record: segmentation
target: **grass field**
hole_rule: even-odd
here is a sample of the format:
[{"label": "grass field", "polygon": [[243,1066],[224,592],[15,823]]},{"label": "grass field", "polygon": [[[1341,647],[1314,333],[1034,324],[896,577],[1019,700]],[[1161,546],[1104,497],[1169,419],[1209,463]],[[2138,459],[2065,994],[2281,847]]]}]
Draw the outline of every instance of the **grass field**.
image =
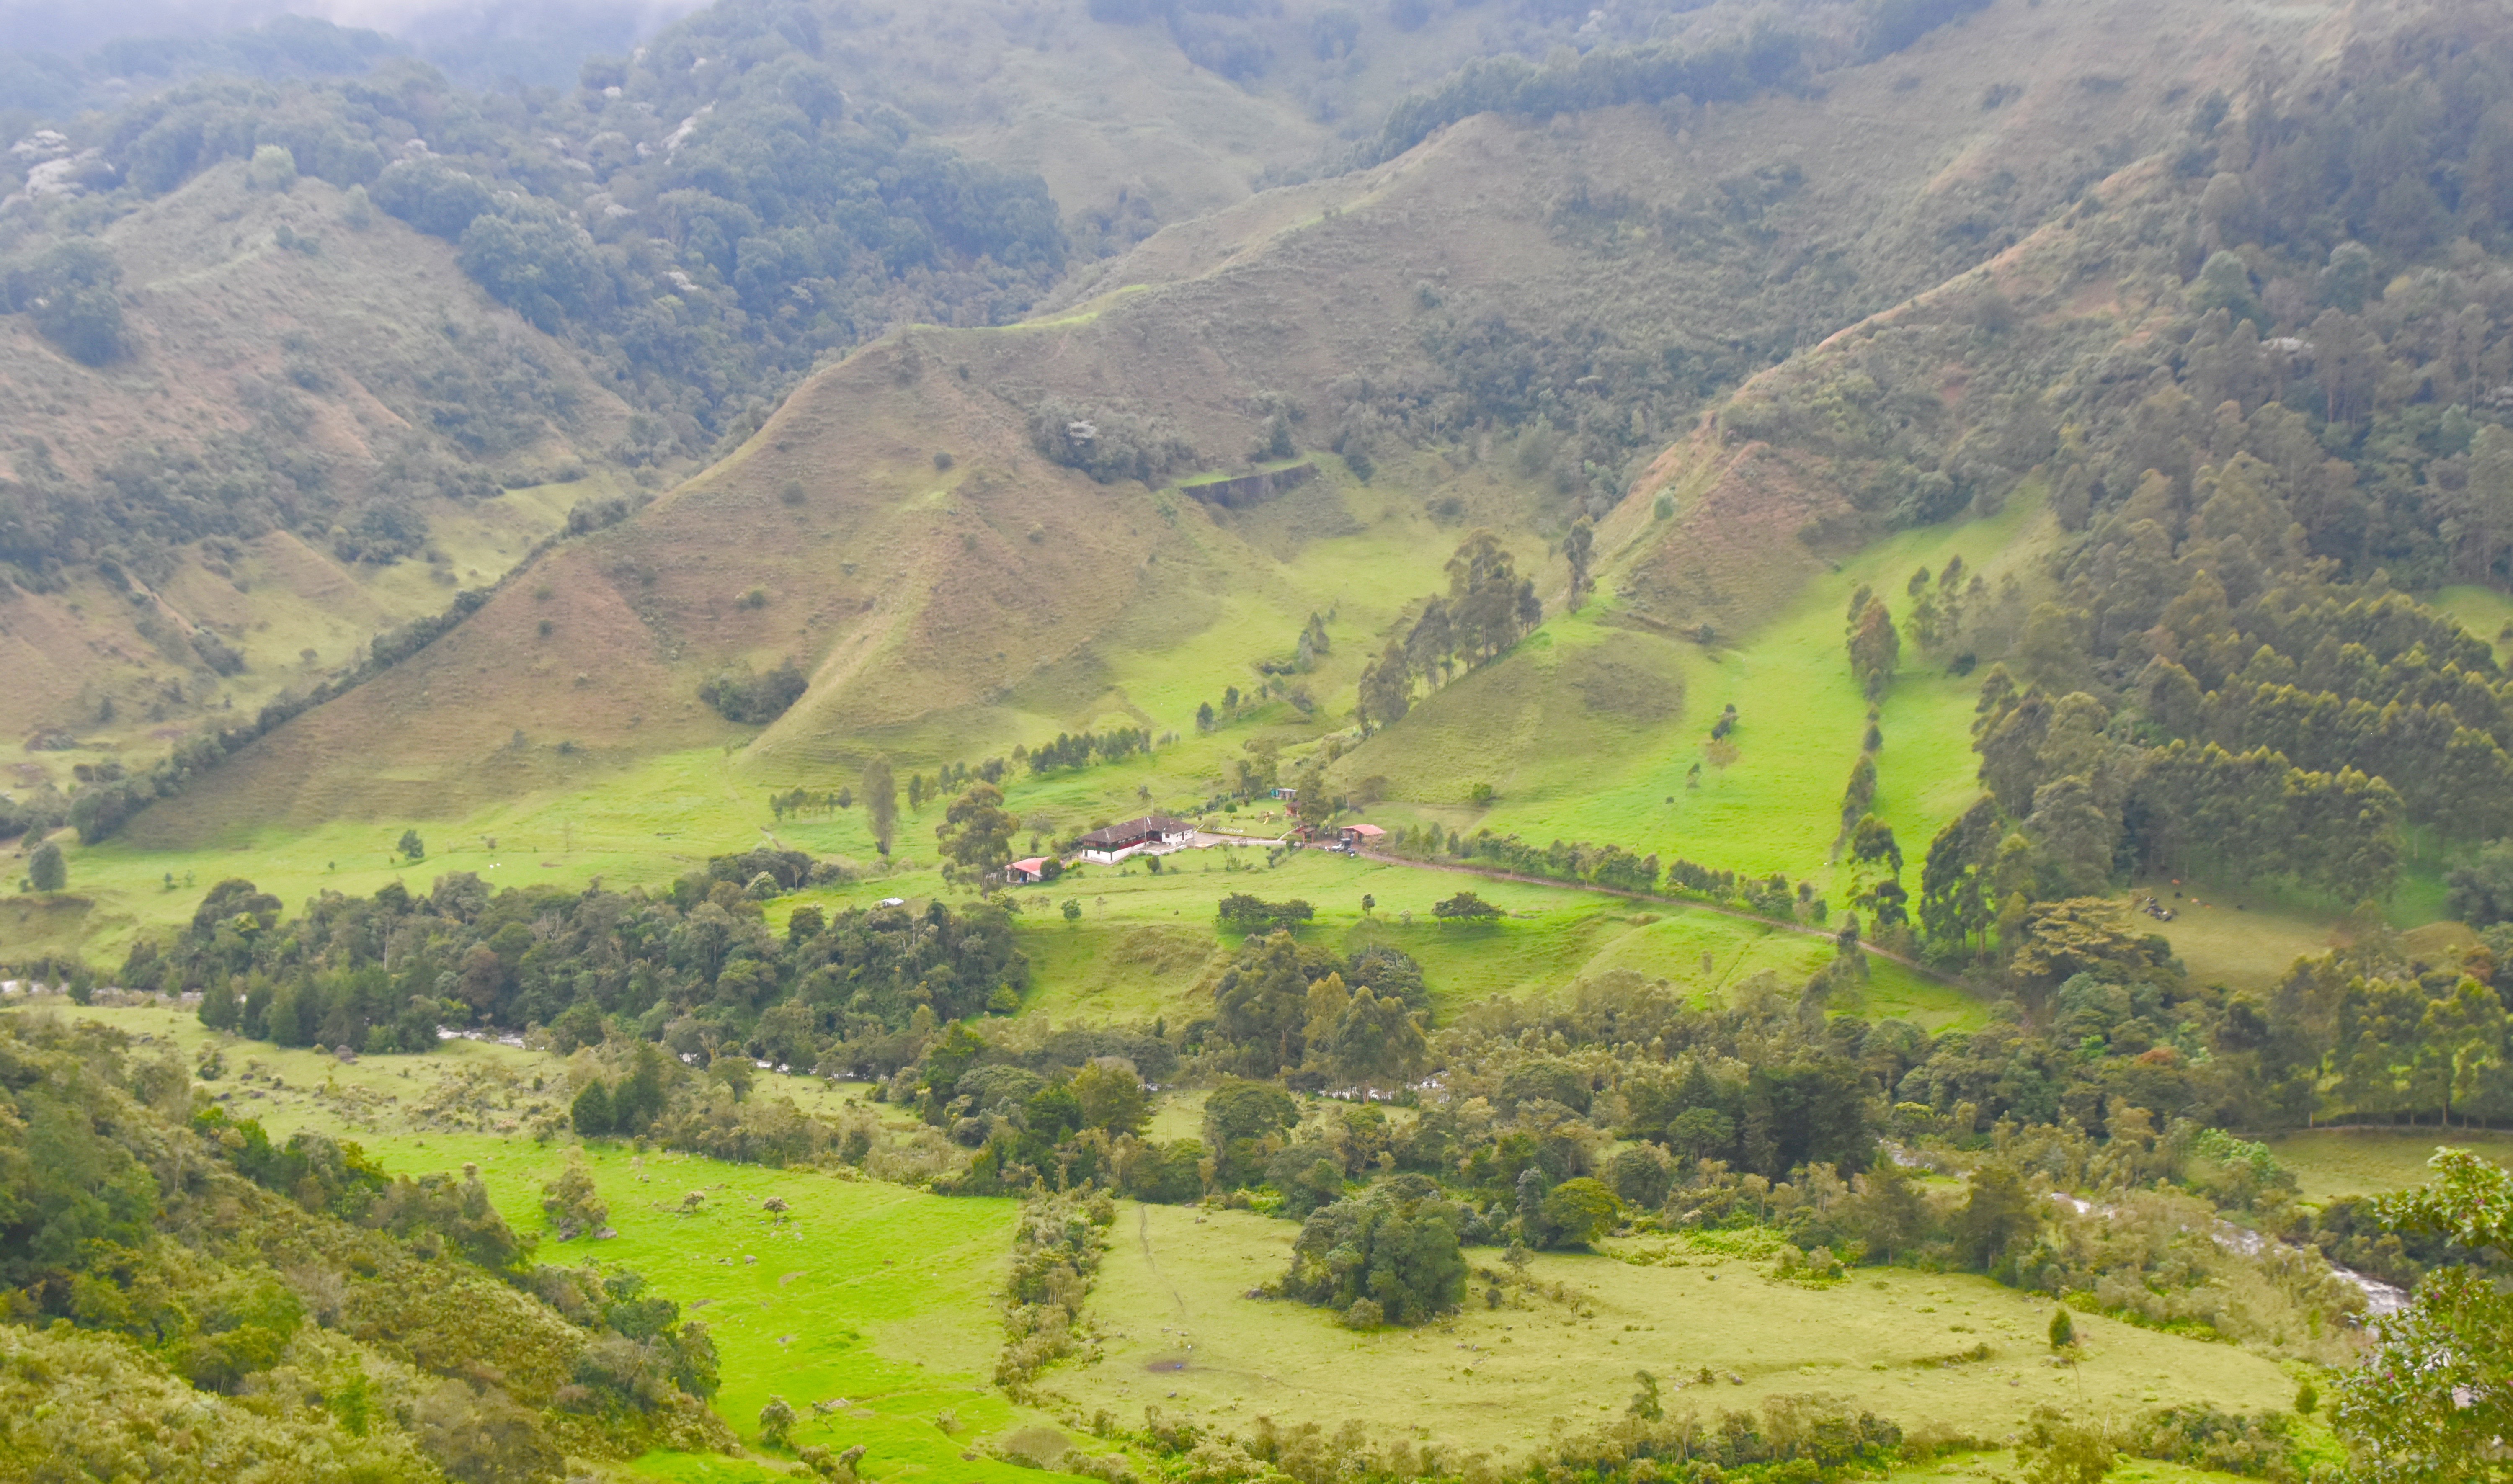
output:
[{"label": "grass field", "polygon": [[[658,1153],[638,1156],[613,1146],[587,1156],[619,1236],[541,1249],[541,1262],[592,1262],[638,1271],[708,1326],[721,1353],[724,1384],[715,1407],[749,1444],[757,1444],[757,1412],[776,1393],[798,1411],[797,1442],[868,1447],[863,1471],[880,1479],[1011,1479],[1013,1465],[960,1457],[975,1442],[1038,1421],[1007,1403],[989,1383],[1000,1335],[996,1305],[1016,1209],[1011,1200],[944,1198],[884,1184]],[[388,1168],[414,1173],[476,1162],[499,1209],[519,1230],[538,1230],[540,1186],[563,1164],[564,1152],[499,1136],[369,1137],[364,1146]],[[650,1458],[650,1470],[667,1478],[741,1478],[723,1460]],[[706,1192],[696,1213],[682,1213],[684,1195]],[[788,1203],[781,1215],[761,1209],[772,1194]],[[948,1434],[935,1421],[946,1410],[958,1418]],[[810,1402],[843,1402],[823,1416]]]},{"label": "grass field", "polygon": [[[757,1414],[771,1394],[783,1395],[802,1417],[796,1440],[870,1450],[862,1470],[873,1479],[1011,1480],[1012,1465],[961,1456],[978,1441],[1041,1423],[1038,1414],[1010,1406],[989,1384],[1000,1333],[996,1301],[1009,1249],[1014,1201],[937,1197],[895,1185],[605,1146],[536,1142],[518,1132],[538,1106],[563,1104],[564,1071],[553,1057],[489,1042],[451,1041],[429,1058],[376,1057],[345,1065],[325,1054],[219,1037],[180,1010],[61,1009],[178,1046],[187,1057],[210,1039],[226,1047],[230,1074],[212,1086],[229,1093],[232,1115],[255,1118],[279,1139],[305,1127],[355,1141],[390,1171],[414,1175],[476,1165],[498,1207],[519,1232],[543,1232],[540,1190],[579,1146],[611,1209],[617,1238],[561,1245],[545,1239],[537,1261],[632,1269],[708,1326],[723,1359],[718,1410],[747,1443],[757,1443]],[[778,1470],[719,1457],[651,1455],[639,1466],[657,1477],[724,1480],[783,1478]],[[755,1095],[786,1095],[818,1109],[865,1090],[790,1076],[767,1080]],[[435,1089],[453,1090],[480,1132],[421,1128]],[[781,1217],[761,1209],[771,1194],[788,1203]],[[959,1420],[947,1435],[934,1420],[947,1410]],[[706,1192],[696,1212],[682,1210],[689,1191]],[[824,1416],[808,1404],[845,1399]]]},{"label": "grass field", "polygon": [[2266,1141],[2279,1162],[2296,1176],[2303,1199],[2319,1203],[2342,1196],[2383,1194],[2423,1184],[2428,1175],[2427,1162],[2439,1147],[2466,1148],[2513,1168],[2513,1135],[2484,1131],[2431,1128],[2422,1130],[2329,1129],[2293,1133]]},{"label": "grass field", "polygon": [[[1859,755],[1868,705],[1844,654],[1844,613],[1850,594],[1864,583],[1902,607],[1902,583],[1916,566],[1939,567],[1955,553],[1994,582],[2008,569],[2028,570],[2042,543],[2039,501],[2019,497],[1993,519],[1905,532],[1873,545],[1830,574],[1809,583],[1773,622],[1749,637],[1708,648],[1619,625],[1609,599],[1550,621],[1510,656],[1433,694],[1402,725],[1349,754],[1333,774],[1344,786],[1384,775],[1403,803],[1378,811],[1396,819],[1519,834],[1533,840],[1583,839],[1756,874],[1778,872],[1827,884],[1843,789]],[[1969,728],[1978,679],[1952,675],[1906,641],[1904,669],[1882,703],[1877,812],[1895,826],[1906,856],[1916,862],[1936,831],[1977,796]],[[1738,709],[1735,761],[1722,765],[1705,756],[1709,724],[1732,703]],[[1467,803],[1477,783],[1496,791],[1488,809]]]},{"label": "grass field", "polygon": [[[1453,1319],[1418,1330],[1354,1334],[1316,1308],[1246,1298],[1249,1289],[1281,1273],[1297,1227],[1252,1214],[1124,1204],[1091,1308],[1108,1334],[1101,1364],[1059,1372],[1054,1385],[1084,1406],[1131,1417],[1148,1402],[1227,1427],[1263,1414],[1283,1423],[1317,1422],[1330,1430],[1356,1417],[1375,1430],[1414,1428],[1448,1448],[1511,1453],[1621,1413],[1638,1368],[1671,1382],[1708,1368],[1725,1379],[1669,1392],[1669,1411],[1737,1409],[1777,1394],[1820,1391],[1912,1425],[1931,1419],[1987,1440],[2005,1437],[2044,1403],[2116,1414],[2192,1400],[2249,1412],[2286,1406],[2294,1384],[2273,1362],[2234,1349],[2081,1317],[2087,1358],[2072,1368],[2048,1363],[2047,1304],[1974,1277],[1867,1269],[1840,1286],[1814,1288],[1769,1280],[1767,1265],[1657,1237],[1613,1244],[1619,1253],[1669,1253],[1682,1262],[1649,1267],[1594,1255],[1540,1254],[1528,1271],[1539,1284],[1566,1283],[1576,1302],[1489,1308],[1477,1301]],[[1935,1360],[1988,1343],[1990,1358],[1943,1366]]]},{"label": "grass field", "polygon": [[[1779,1394],[1822,1392],[1899,1422],[1997,1441],[2045,1404],[2113,1416],[2187,1400],[2254,1412],[2283,1405],[2293,1381],[2267,1359],[2080,1315],[2083,1364],[2048,1365],[2043,1303],[1974,1277],[1871,1269],[1829,1288],[1775,1282],[1737,1247],[1654,1236],[1615,1241],[1612,1256],[1541,1254],[1529,1274],[1575,1297],[1465,1312],[1422,1331],[1355,1335],[1303,1306],[1247,1300],[1246,1291],[1282,1270],[1296,1226],[1246,1213],[1124,1204],[1089,1312],[1106,1336],[1102,1361],[1053,1369],[1045,1380],[1078,1409],[1133,1419],[1147,1402],[1231,1431],[1265,1414],[1286,1425],[1402,1426],[1449,1450],[1511,1455],[1618,1412],[1637,1368],[1670,1381],[1670,1407],[1713,1414]],[[724,1357],[719,1412],[752,1444],[759,1406],[781,1394],[804,1415],[799,1440],[867,1447],[870,1478],[1011,1480],[980,1446],[1056,1420],[1005,1402],[986,1383],[999,1338],[994,1306],[1013,1217],[1010,1202],[931,1197],[894,1185],[605,1147],[585,1151],[618,1236],[541,1248],[538,1260],[634,1269],[708,1324]],[[70,1008],[186,1056],[215,1039],[228,1055],[227,1107],[280,1136],[307,1127],[355,1140],[389,1169],[414,1174],[474,1166],[518,1231],[543,1231],[538,1196],[576,1141],[527,1138],[532,1119],[563,1101],[564,1072],[547,1055],[490,1042],[450,1041],[429,1058],[337,1059],[219,1036],[174,1008]],[[779,1476],[756,1460],[658,1453],[637,1466],[657,1478],[739,1481]],[[755,1092],[824,1109],[864,1089],[772,1077]],[[1200,1097],[1164,1098],[1153,1118],[1157,1137],[1192,1137]],[[1928,1481],[1976,1476],[2001,1459],[1987,1453],[1895,1476]],[[2375,1162],[2405,1171],[2417,1156],[2400,1140]],[[2134,1464],[2156,1484],[2210,1476]],[[2288,1141],[2279,1157],[2307,1170],[2304,1141]],[[1987,1359],[1935,1363],[1985,1342]],[[788,1203],[780,1219],[761,1207],[771,1194]],[[1704,1367],[1731,1381],[1690,1382]]]}]

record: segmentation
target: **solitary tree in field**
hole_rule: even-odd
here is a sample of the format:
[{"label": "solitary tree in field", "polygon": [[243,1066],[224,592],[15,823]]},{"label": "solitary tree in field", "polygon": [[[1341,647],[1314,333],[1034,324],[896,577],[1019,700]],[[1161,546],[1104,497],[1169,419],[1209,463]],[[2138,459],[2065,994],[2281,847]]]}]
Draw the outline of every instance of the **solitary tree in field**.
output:
[{"label": "solitary tree in field", "polygon": [[66,883],[66,869],[63,855],[58,843],[46,841],[33,852],[29,859],[29,879],[34,890],[48,892],[61,891]]},{"label": "solitary tree in field", "polygon": [[773,1395],[760,1411],[761,1440],[764,1446],[780,1449],[788,1445],[796,1415],[788,1402],[780,1396]]},{"label": "solitary tree in field", "polygon": [[571,1119],[576,1130],[581,1137],[596,1138],[610,1134],[614,1126],[614,1113],[612,1100],[606,1083],[595,1077],[578,1094],[571,1107]]},{"label": "solitary tree in field", "polygon": [[883,855],[890,855],[898,815],[898,791],[887,756],[876,756],[866,766],[862,781],[863,801],[877,849]]},{"label": "solitary tree in field", "polygon": [[1635,1373],[1635,1379],[1639,1385],[1627,1408],[1627,1414],[1636,1419],[1652,1422],[1660,1420],[1663,1416],[1659,1384],[1650,1371],[1642,1370]]},{"label": "solitary tree in field", "polygon": [[1070,1086],[1081,1110],[1084,1125],[1116,1134],[1137,1134],[1149,1122],[1149,1101],[1137,1072],[1129,1066],[1113,1061],[1089,1064],[1074,1074]]},{"label": "solitary tree in field", "polygon": [[409,860],[416,861],[424,857],[425,849],[421,838],[415,828],[404,830],[397,844],[397,852]]},{"label": "solitary tree in field", "polygon": [[992,784],[977,781],[950,804],[937,832],[945,880],[976,890],[991,878],[999,876],[1012,856],[1012,842],[1019,822],[1017,816],[1002,807],[1003,793]]},{"label": "solitary tree in field", "polygon": [[1848,641],[1849,659],[1854,672],[1859,679],[1869,699],[1879,698],[1891,682],[1898,662],[1900,642],[1884,601],[1871,597],[1854,619]]},{"label": "solitary tree in field", "polygon": [[1576,612],[1581,605],[1590,584],[1590,568],[1593,555],[1594,527],[1590,520],[1582,516],[1573,527],[1565,539],[1563,548],[1570,571],[1569,607]]},{"label": "solitary tree in field", "polygon": [[2075,1347],[2076,1337],[2072,1315],[2066,1308],[2062,1307],[2055,1309],[2048,1329],[2048,1337],[2051,1347],[2054,1349],[2064,1349]]},{"label": "solitary tree in field", "polygon": [[1544,1194],[1541,1207],[1543,1220],[1553,1242],[1560,1245],[1587,1245],[1613,1229],[1619,1218],[1619,1202],[1610,1190],[1593,1178],[1579,1177],[1562,1182]]}]

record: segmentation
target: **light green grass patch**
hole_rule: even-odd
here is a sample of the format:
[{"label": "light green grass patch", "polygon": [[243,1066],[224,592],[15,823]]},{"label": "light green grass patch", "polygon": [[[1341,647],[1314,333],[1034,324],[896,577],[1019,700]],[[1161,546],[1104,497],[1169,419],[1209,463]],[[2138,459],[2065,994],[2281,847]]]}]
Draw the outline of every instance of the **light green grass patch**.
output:
[{"label": "light green grass patch", "polygon": [[[1956,552],[1992,580],[2029,566],[2048,532],[2038,499],[2018,498],[1992,519],[1905,532],[1877,543],[1805,588],[1779,617],[1750,636],[1709,647],[1621,628],[1608,600],[1550,621],[1509,656],[1426,697],[1412,716],[1346,757],[1332,775],[1346,789],[1378,774],[1406,803],[1384,810],[1394,819],[1518,834],[1538,844],[1556,839],[1610,842],[1718,867],[1829,883],[1842,795],[1866,730],[1867,702],[1847,663],[1844,636],[1847,599],[1861,583],[1873,587],[1907,624],[1906,577],[1921,565],[1936,570]],[[1882,703],[1877,812],[1893,824],[1914,867],[1935,832],[1978,796],[1969,726],[1980,680],[1946,673],[1947,654],[1926,655],[1906,637],[1901,673]],[[1709,726],[1728,704],[1738,707],[1735,762],[1716,765],[1705,748]],[[1473,810],[1467,797],[1478,782],[1496,791],[1489,809]],[[1645,687],[1682,700],[1672,707],[1632,692]]]},{"label": "light green grass patch", "polygon": [[[2165,936],[2195,985],[2221,985],[2240,990],[2264,990],[2282,979],[2297,957],[2316,957],[2334,946],[2334,930],[2329,920],[2257,890],[2188,880],[2156,879],[2133,887],[2119,899],[2133,909],[2131,921],[2138,930]],[[2176,916],[2170,921],[2158,921],[2137,910],[2150,895]]]},{"label": "light green grass patch", "polygon": [[2293,1133],[2266,1140],[2278,1162],[2295,1175],[2303,1200],[2323,1202],[2345,1196],[2380,1195],[2421,1185],[2429,1177],[2428,1161],[2442,1146],[2469,1150],[2513,1168],[2513,1135],[2459,1129],[2319,1129]]},{"label": "light green grass patch", "polygon": [[2431,605],[2454,618],[2469,634],[2493,645],[2500,664],[2513,659],[2513,598],[2493,589],[2471,584],[2442,588],[2428,600]]},{"label": "light green grass patch", "polygon": [[[861,1470],[874,1479],[1014,1480],[1012,1465],[959,1457],[977,1442],[1041,1421],[1005,1401],[988,1381],[1001,1335],[997,1301],[1017,1208],[1012,1200],[940,1197],[888,1184],[800,1169],[775,1170],[669,1152],[636,1153],[618,1144],[538,1143],[510,1132],[412,1132],[406,1114],[437,1078],[487,1066],[522,1078],[509,1109],[500,1093],[483,1113],[491,1126],[538,1101],[563,1102],[564,1071],[553,1057],[494,1043],[453,1041],[431,1057],[371,1057],[346,1065],[315,1050],[284,1050],[216,1035],[177,1010],[85,1009],[60,1008],[175,1046],[188,1059],[208,1039],[225,1047],[230,1074],[210,1087],[228,1092],[231,1116],[256,1118],[277,1139],[307,1127],[354,1141],[388,1170],[413,1175],[476,1166],[499,1210],[519,1232],[542,1234],[537,1262],[634,1269],[708,1327],[722,1358],[717,1411],[754,1447],[759,1410],[775,1393],[800,1413],[796,1442],[869,1449]],[[550,1241],[538,1204],[543,1187],[576,1152],[582,1153],[610,1209],[616,1239]],[[638,1462],[640,1470],[664,1478],[729,1480],[782,1476],[741,1460],[658,1453]],[[808,1106],[862,1092],[801,1078],[768,1077],[753,1096],[798,1095]],[[362,1088],[399,1101],[374,1116],[358,1116],[339,1089]],[[281,1079],[281,1089],[240,1077],[249,1061]],[[935,1424],[946,1408],[959,1418],[950,1435]],[[532,1075],[545,1078],[546,1101],[528,1090]],[[771,1195],[787,1203],[781,1214],[762,1208]],[[847,1401],[821,1415],[811,1402]],[[690,1191],[704,1192],[693,1211],[683,1206]]]},{"label": "light green grass patch", "polygon": [[[721,1353],[724,1384],[715,1407],[749,1444],[757,1445],[757,1414],[772,1394],[783,1396],[798,1412],[797,1443],[868,1447],[864,1469],[876,1478],[1012,1479],[1012,1465],[959,1458],[974,1440],[1035,1422],[1000,1397],[988,1381],[1001,1337],[996,1305],[1017,1206],[1010,1200],[944,1198],[880,1183],[604,1147],[583,1151],[619,1234],[612,1240],[542,1245],[538,1260],[632,1268],[708,1327]],[[476,1162],[499,1209],[520,1230],[539,1230],[541,1186],[565,1163],[566,1152],[488,1135],[371,1138],[367,1151],[390,1169],[415,1172]],[[934,1421],[948,1408],[960,1425],[946,1436]],[[781,1214],[761,1208],[772,1195],[788,1204]],[[693,1191],[705,1195],[693,1212],[682,1205]],[[844,1402],[822,1416],[811,1404]]]},{"label": "light green grass patch", "polygon": [[[1640,1368],[1662,1379],[1670,1411],[1744,1409],[1774,1394],[1822,1392],[1910,1426],[1934,1420],[1974,1436],[2004,1437],[2045,1403],[2125,1412],[2192,1401],[2252,1413],[2287,1405],[2294,1385],[2274,1363],[2240,1350],[2082,1317],[2083,1364],[2057,1368],[2047,1362],[2048,1303],[1972,1276],[1860,1269],[1850,1283],[1819,1289],[1767,1280],[1765,1264],[1695,1252],[1681,1266],[1634,1266],[1607,1256],[1539,1254],[1529,1272],[1540,1285],[1567,1284],[1576,1306],[1536,1298],[1531,1308],[1486,1308],[1479,1294],[1455,1318],[1412,1331],[1348,1332],[1318,1308],[1248,1298],[1249,1289],[1281,1274],[1298,1227],[1248,1213],[1123,1204],[1090,1311],[1108,1334],[1101,1363],[1051,1371],[1046,1383],[1082,1406],[1134,1417],[1146,1402],[1229,1429],[1264,1414],[1286,1424],[1316,1422],[1331,1431],[1349,1418],[1382,1428],[1395,1417],[1446,1447],[1524,1454],[1559,1427],[1574,1429],[1619,1416]],[[1934,1360],[1987,1342],[1990,1358],[1947,1366]],[[1692,1382],[1703,1366],[1744,1382]],[[1496,1252],[1471,1248],[1470,1261],[1491,1267]]]}]

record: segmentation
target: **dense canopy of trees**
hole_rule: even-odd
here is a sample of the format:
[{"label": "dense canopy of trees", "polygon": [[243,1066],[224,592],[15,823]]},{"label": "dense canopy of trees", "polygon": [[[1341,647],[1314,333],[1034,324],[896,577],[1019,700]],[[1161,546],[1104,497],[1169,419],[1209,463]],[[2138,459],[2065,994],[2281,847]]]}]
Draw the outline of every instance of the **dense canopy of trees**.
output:
[{"label": "dense canopy of trees", "polygon": [[1533,580],[1518,575],[1512,556],[1491,530],[1477,530],[1456,550],[1447,566],[1449,592],[1425,600],[1403,640],[1391,640],[1381,654],[1366,667],[1360,682],[1359,717],[1366,730],[1392,724],[1411,709],[1416,680],[1431,689],[1446,682],[1461,664],[1469,668],[1499,656],[1543,619]]},{"label": "dense canopy of trees", "polygon": [[851,910],[826,919],[817,908],[798,909],[780,940],[762,924],[759,899],[798,883],[810,867],[769,851],[722,858],[663,895],[535,888],[493,891],[468,872],[440,877],[425,896],[394,883],[368,899],[326,893],[287,919],[278,901],[236,879],[212,888],[188,928],[168,942],[136,948],[122,977],[131,986],[201,991],[204,1022],[281,1044],[416,1052],[434,1046],[438,1026],[547,1027],[568,1045],[602,1040],[609,1030],[663,1039],[679,1052],[738,1048],[783,1064],[890,1072],[913,1055],[910,1029],[1015,1008],[1029,972],[1000,907]]}]

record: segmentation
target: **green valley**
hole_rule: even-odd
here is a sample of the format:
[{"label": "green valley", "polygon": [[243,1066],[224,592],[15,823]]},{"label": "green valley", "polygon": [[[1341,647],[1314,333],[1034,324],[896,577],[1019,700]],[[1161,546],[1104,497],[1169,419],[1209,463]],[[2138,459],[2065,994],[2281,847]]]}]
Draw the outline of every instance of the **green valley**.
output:
[{"label": "green valley", "polygon": [[[566,1483],[614,1479],[1156,1484],[1834,1484],[1857,1479],[2441,1484],[2513,1478],[2513,2],[2196,6],[2160,0],[728,0],[681,13],[524,7],[497,85],[448,18],[135,20],[76,59],[0,49],[0,731],[20,741],[0,787],[0,1477]],[[632,43],[550,60],[607,25]]]}]

